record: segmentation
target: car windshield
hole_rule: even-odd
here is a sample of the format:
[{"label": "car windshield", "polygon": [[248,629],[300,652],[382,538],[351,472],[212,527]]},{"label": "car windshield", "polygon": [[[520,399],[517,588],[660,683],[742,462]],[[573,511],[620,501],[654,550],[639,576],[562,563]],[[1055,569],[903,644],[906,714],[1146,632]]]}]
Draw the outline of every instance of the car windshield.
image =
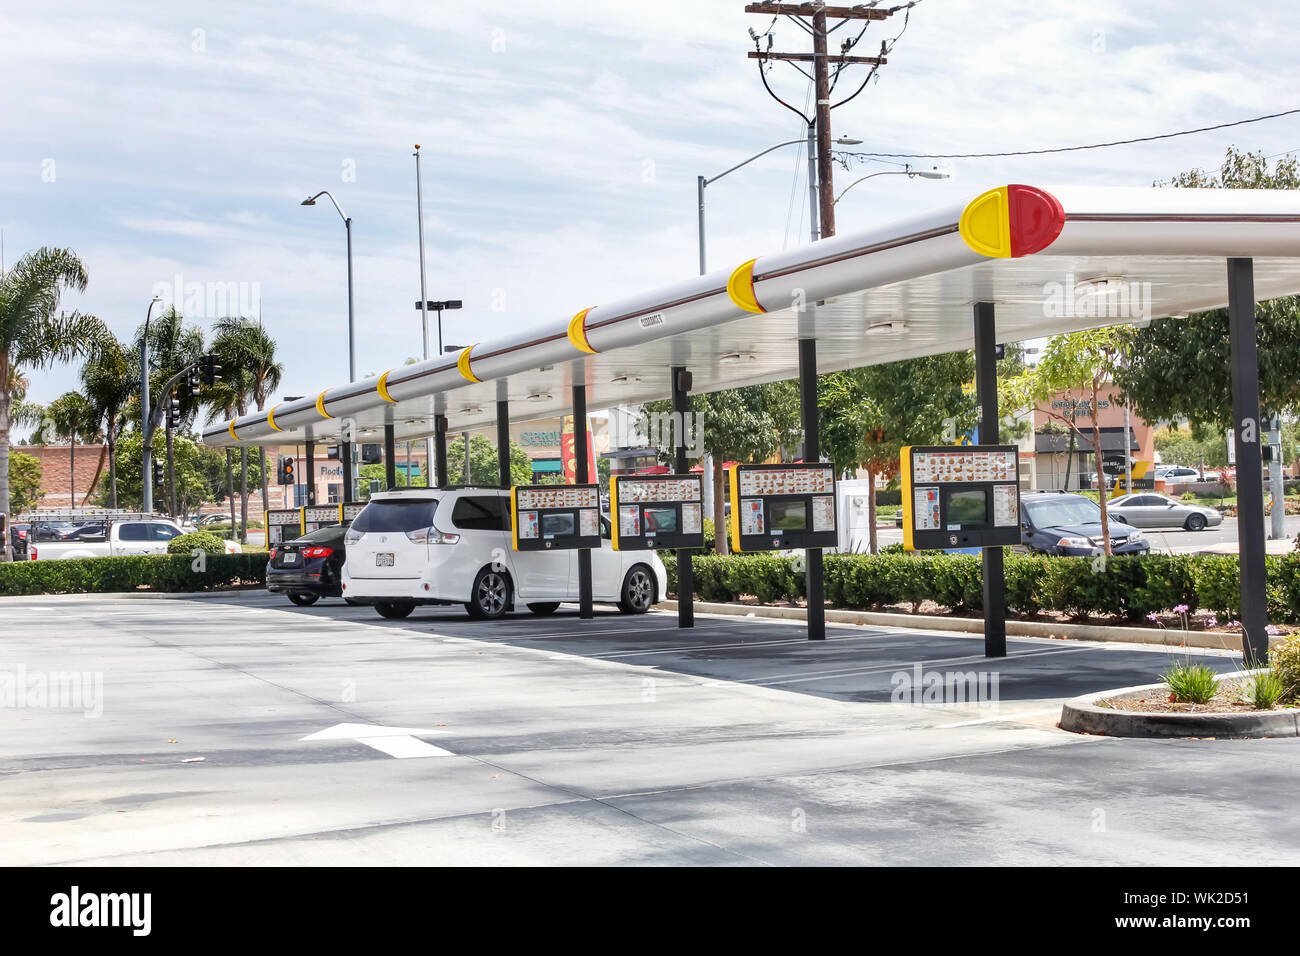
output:
[{"label": "car windshield", "polygon": [[1039,501],[1025,501],[1025,506],[1035,526],[1046,527],[1092,523],[1100,522],[1100,508],[1096,503],[1088,499],[1075,496],[1061,496],[1055,499]]},{"label": "car windshield", "polygon": [[386,499],[379,501],[372,501],[357,515],[352,524],[352,530],[361,533],[402,533],[432,527],[434,514],[438,503],[437,499]]},{"label": "car windshield", "polygon": [[333,525],[331,526],[323,527],[294,539],[292,543],[334,545],[341,544],[347,529],[344,525]]}]

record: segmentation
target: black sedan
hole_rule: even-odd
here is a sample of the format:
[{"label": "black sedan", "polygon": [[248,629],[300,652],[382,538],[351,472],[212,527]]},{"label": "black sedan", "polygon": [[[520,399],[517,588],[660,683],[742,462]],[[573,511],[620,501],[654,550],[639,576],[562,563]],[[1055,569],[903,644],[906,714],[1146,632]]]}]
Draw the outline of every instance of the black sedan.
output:
[{"label": "black sedan", "polygon": [[266,584],[269,592],[286,594],[292,603],[302,606],[312,605],[322,597],[338,597],[342,595],[340,576],[345,557],[345,525],[335,525],[322,528],[287,542],[272,546],[267,567]]}]

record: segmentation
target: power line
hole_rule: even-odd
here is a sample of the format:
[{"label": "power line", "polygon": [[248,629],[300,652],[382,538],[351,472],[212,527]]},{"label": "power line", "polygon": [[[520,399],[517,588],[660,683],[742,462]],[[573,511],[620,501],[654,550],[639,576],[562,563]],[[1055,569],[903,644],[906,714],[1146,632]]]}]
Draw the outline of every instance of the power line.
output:
[{"label": "power line", "polygon": [[992,158],[1057,153],[1102,148],[1161,140],[1250,124],[1300,113],[1300,107],[1275,113],[1263,115],[1241,120],[1193,129],[1129,139],[1084,145],[1013,151],[959,154],[955,153],[943,154],[865,152],[853,152],[846,155],[876,158],[881,157],[907,159],[931,158],[938,159],[961,159]]}]

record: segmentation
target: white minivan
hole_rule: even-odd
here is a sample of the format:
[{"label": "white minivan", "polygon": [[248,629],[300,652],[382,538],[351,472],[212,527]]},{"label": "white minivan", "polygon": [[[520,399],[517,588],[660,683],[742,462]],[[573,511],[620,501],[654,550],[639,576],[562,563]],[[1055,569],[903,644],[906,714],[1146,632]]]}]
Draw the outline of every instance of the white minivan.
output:
[{"label": "white minivan", "polygon": [[[342,573],[343,596],[351,603],[373,605],[384,618],[406,618],[417,605],[463,603],[473,618],[499,618],[520,603],[539,616],[555,612],[561,602],[578,600],[577,552],[572,550],[517,552],[512,549],[509,491],[501,488],[408,488],[375,494],[353,521],[345,539],[347,556]],[[645,613],[666,592],[667,578],[663,563],[653,551],[614,551],[608,542],[608,525],[602,517],[602,548],[591,550],[593,601],[616,604],[625,613]]]}]

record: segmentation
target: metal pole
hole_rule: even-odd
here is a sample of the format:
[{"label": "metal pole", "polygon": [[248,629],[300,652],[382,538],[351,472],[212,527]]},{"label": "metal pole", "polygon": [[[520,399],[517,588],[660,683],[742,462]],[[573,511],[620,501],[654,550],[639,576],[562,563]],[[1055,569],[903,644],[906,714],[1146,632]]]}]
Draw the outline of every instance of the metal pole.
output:
[{"label": "metal pole", "polygon": [[[349,358],[349,381],[356,381],[353,272],[352,219],[344,216],[347,241],[348,314]],[[352,466],[352,442],[343,442],[340,448],[340,456],[343,460],[344,482],[344,501],[353,501],[357,500],[357,490],[354,486],[354,470]]]},{"label": "metal pole", "polygon": [[[671,368],[672,404],[674,431],[674,473],[681,475],[689,474],[685,441],[687,417],[689,413],[689,399],[685,381],[687,374],[684,366],[675,366]],[[693,597],[694,593],[692,555],[690,550],[678,549],[676,553],[678,609],[678,628],[694,628]]]},{"label": "metal pole", "polygon": [[141,401],[142,465],[142,508],[144,513],[149,514],[153,511],[152,460],[150,414],[148,330],[152,309],[159,300],[156,295],[148,307],[140,349]]},{"label": "metal pole", "polygon": [[[808,464],[820,461],[817,394],[816,339],[809,337],[798,339],[798,355],[801,420],[804,436],[803,461]],[[823,575],[823,554],[821,548],[809,548],[805,550],[808,640],[825,640],[825,617]],[[733,515],[733,520],[739,520],[739,516]]]},{"label": "metal pole", "polygon": [[314,441],[308,440],[305,444],[305,463],[306,505],[313,507],[316,503],[316,485],[314,469]]},{"label": "metal pole", "polygon": [[[572,388],[572,397],[574,421],[574,440],[575,478],[577,485],[590,482],[587,446],[587,412],[585,384],[575,384]],[[589,619],[594,618],[591,557],[590,549],[582,548],[577,551],[580,618]]]},{"label": "metal pole", "polygon": [[808,170],[810,219],[810,235],[813,242],[818,241],[820,234],[819,221],[819,204],[817,166],[816,127],[814,123],[809,123],[807,133]]},{"label": "metal pole", "polygon": [[462,436],[464,447],[464,484],[472,484],[471,475],[470,436],[470,432],[462,432]]},{"label": "metal pole", "polygon": [[384,458],[386,491],[397,487],[396,476],[396,455],[394,429],[392,422],[384,425]]},{"label": "metal pole", "polygon": [[697,176],[698,231],[698,247],[699,269],[700,276],[706,274],[705,223],[705,189],[707,182],[704,176]]},{"label": "metal pole", "polygon": [[499,482],[503,488],[509,488],[512,484],[510,461],[509,402],[505,400],[498,400],[496,405],[497,427],[497,439]]},{"label": "metal pole", "polygon": [[[976,390],[980,413],[978,440],[980,445],[993,445],[999,443],[999,414],[997,398],[995,314],[994,304],[986,302],[976,302],[974,309],[974,333]],[[1001,547],[987,547],[982,550],[985,657],[1006,657],[1006,613],[1003,551]]]},{"label": "metal pole", "polygon": [[[1125,465],[1125,490],[1127,494],[1132,494],[1132,448],[1130,402],[1127,395],[1125,395],[1124,410],[1124,443]],[[1124,360],[1127,365],[1127,344],[1124,348]]]},{"label": "metal pole", "polygon": [[438,488],[448,485],[446,450],[446,437],[447,421],[445,416],[441,414],[435,414],[434,454],[435,458],[435,484]]},{"label": "metal pole", "polygon": [[420,288],[423,337],[423,357],[426,361],[430,357],[429,340],[429,333],[427,315],[427,294],[426,290],[424,238],[422,204],[422,183],[419,148],[417,143],[414,154],[415,158],[417,181],[417,212],[419,232]]},{"label": "metal pole", "polygon": [[826,238],[835,234],[830,125],[829,59],[827,53],[828,30],[825,4],[815,4],[812,16],[812,29],[814,60],[812,66],[814,73],[817,156],[820,208],[819,226],[821,237]]},{"label": "metal pole", "polygon": [[443,305],[441,301],[435,306],[437,313],[437,330],[438,352],[440,355],[444,354],[444,349],[441,316],[443,309]]},{"label": "metal pole", "polygon": [[405,442],[405,454],[406,460],[405,465],[406,483],[407,487],[412,485],[411,458],[411,443],[409,440]]},{"label": "metal pole", "polygon": [[1266,664],[1268,650],[1262,469],[1260,447],[1259,383],[1253,274],[1253,260],[1249,258],[1229,258],[1227,263],[1229,324],[1234,443],[1236,453],[1240,586],[1240,613],[1243,632],[1243,654],[1248,668]]},{"label": "metal pole", "polygon": [[175,517],[178,511],[177,505],[174,460],[174,431],[170,426],[165,429],[166,441],[168,509],[170,514]]}]

